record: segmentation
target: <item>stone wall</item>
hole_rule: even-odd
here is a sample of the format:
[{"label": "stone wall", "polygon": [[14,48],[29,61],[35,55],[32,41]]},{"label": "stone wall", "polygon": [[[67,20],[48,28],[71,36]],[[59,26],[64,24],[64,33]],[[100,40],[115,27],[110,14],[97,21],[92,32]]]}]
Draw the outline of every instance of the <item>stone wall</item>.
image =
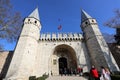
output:
[{"label": "stone wall", "polygon": [[6,74],[11,61],[13,55],[13,51],[2,51],[4,52],[0,52],[0,79],[4,77],[5,77]]},{"label": "stone wall", "polygon": [[119,68],[120,68],[120,46],[115,43],[108,43],[108,45],[110,49],[110,51],[111,51],[113,56],[115,59],[117,63]]},{"label": "stone wall", "polygon": [[1,72],[3,67],[6,59],[8,55],[9,52],[0,52],[0,74]]},{"label": "stone wall", "polygon": [[[45,73],[48,74],[49,72],[49,75],[51,71],[55,71],[53,70],[53,66],[52,63],[53,59],[57,59],[55,60],[58,62],[58,60],[61,56],[61,53],[57,53],[55,52],[57,52],[56,48],[58,49],[62,48],[61,49],[63,48],[69,51],[69,53],[73,54],[73,56],[76,56],[77,60],[76,59],[77,65],[78,67],[79,63],[83,68],[85,73],[86,72],[89,71],[90,66],[89,65],[90,62],[88,61],[90,61],[89,58],[86,48],[84,41],[82,39],[78,39],[81,38],[79,37],[76,39],[71,39],[69,40],[68,38],[64,39],[59,39],[51,40],[45,39],[47,40],[43,39],[44,40],[40,39],[39,44],[38,56],[37,56],[39,60],[37,61],[39,62],[37,66],[39,66],[38,71],[39,71],[38,74],[41,75]],[[56,62],[56,71],[57,71],[58,71],[58,67],[57,69],[58,63],[57,64]],[[56,56],[55,53],[57,54]],[[62,56],[64,56],[63,54]],[[58,72],[55,72],[57,73],[58,73]],[[59,74],[55,74],[57,75]]]}]

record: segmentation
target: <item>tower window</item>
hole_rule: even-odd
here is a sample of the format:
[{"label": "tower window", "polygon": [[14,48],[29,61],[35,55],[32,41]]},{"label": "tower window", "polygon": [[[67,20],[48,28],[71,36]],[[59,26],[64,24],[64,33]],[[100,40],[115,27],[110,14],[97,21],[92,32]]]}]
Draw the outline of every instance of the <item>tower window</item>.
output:
[{"label": "tower window", "polygon": [[94,22],[94,20],[91,21]]},{"label": "tower window", "polygon": [[37,23],[37,21],[34,22]]},{"label": "tower window", "polygon": [[89,22],[85,22],[86,26],[88,23]]},{"label": "tower window", "polygon": [[30,21],[30,19],[27,20]]}]

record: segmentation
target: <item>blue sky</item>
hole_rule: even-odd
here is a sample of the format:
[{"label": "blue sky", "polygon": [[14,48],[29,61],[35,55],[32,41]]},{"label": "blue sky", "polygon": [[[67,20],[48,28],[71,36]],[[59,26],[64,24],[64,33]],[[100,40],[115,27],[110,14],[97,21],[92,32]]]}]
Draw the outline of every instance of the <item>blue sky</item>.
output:
[{"label": "blue sky", "polygon": [[[120,0],[11,0],[13,7],[15,11],[19,11],[24,19],[26,17],[38,6],[40,15],[40,19],[42,26],[41,32],[81,32],[80,26],[81,22],[81,9],[85,10],[86,12],[98,21],[99,27],[103,34],[104,33],[115,34],[115,30],[114,29],[103,26],[103,23],[110,19],[110,18],[114,16],[114,10],[116,9],[120,9]],[[14,49],[15,45],[15,43],[13,43],[6,46],[5,49],[9,49],[10,50]],[[60,24],[62,25],[62,30],[59,30],[57,29]],[[60,20],[60,21],[58,20],[59,18]]]}]

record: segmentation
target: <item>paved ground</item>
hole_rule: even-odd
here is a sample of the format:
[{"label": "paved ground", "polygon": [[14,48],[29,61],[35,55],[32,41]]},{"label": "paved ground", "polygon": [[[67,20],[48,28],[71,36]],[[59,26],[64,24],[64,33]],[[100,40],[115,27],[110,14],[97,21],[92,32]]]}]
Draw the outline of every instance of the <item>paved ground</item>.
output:
[{"label": "paved ground", "polygon": [[89,80],[87,78],[76,76],[51,76],[46,79],[47,80]]}]

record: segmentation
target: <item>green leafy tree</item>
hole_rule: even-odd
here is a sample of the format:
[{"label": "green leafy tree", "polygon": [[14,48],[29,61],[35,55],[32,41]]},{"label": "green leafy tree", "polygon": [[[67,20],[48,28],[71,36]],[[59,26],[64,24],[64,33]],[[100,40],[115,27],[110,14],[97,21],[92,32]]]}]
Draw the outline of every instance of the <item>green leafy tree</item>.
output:
[{"label": "green leafy tree", "polygon": [[120,45],[120,9],[116,9],[118,10],[115,10],[115,16],[106,22],[105,23],[104,25],[109,27],[117,29],[116,30],[116,35],[114,36],[117,44]]},{"label": "green leafy tree", "polygon": [[[8,40],[6,41],[11,42],[16,41],[20,33],[22,26],[21,28],[22,23],[22,19],[19,12],[15,12],[13,9],[12,4],[11,5],[10,0],[0,0],[0,40]],[[3,48],[2,44],[1,46],[0,44],[0,50],[4,49]]]}]

